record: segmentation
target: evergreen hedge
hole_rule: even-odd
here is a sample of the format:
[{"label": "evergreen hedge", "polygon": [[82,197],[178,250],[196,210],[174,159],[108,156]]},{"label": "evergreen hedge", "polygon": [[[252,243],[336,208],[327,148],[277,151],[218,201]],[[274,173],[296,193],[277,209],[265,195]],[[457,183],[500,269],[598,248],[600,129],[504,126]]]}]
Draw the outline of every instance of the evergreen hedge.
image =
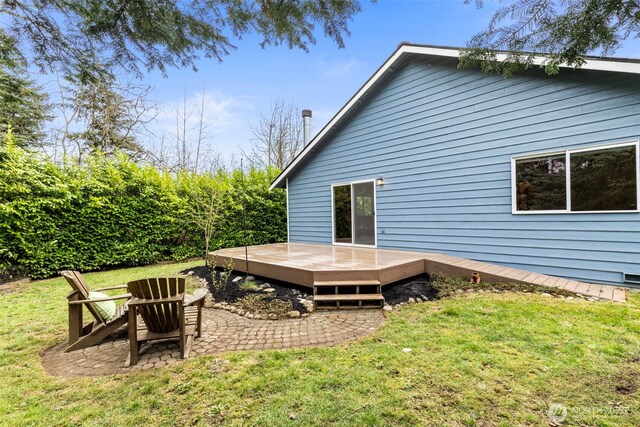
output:
[{"label": "evergreen hedge", "polygon": [[[243,245],[242,171],[221,171],[215,175],[182,173],[177,175],[149,166],[140,166],[123,155],[114,157],[92,156],[86,165],[59,165],[16,146],[10,133],[0,143],[0,281],[22,276],[40,278],[49,277],[63,269],[92,270],[115,266],[137,266],[169,259],[181,259],[204,255],[204,235],[193,219],[198,213],[193,196],[194,192],[214,189],[220,208],[220,217],[210,244],[212,249]],[[286,201],[284,191],[267,191],[278,170],[252,170],[244,175],[246,191],[248,244],[264,244],[286,240]]]}]

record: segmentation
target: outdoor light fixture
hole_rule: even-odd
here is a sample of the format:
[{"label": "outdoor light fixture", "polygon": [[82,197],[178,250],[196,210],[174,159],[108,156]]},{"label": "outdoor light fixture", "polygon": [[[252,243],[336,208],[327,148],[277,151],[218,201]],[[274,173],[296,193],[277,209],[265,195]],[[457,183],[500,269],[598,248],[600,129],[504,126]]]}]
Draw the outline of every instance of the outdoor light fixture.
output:
[{"label": "outdoor light fixture", "polygon": [[378,177],[377,180],[377,185],[379,186],[383,186],[384,184],[384,178],[382,177]]}]

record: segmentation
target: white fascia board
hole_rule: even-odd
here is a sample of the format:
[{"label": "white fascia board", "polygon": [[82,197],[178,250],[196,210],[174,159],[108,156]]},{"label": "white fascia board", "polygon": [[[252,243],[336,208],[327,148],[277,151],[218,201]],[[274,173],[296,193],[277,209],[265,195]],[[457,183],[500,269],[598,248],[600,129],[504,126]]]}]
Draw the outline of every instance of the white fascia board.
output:
[{"label": "white fascia board", "polygon": [[[618,61],[614,60],[594,58],[587,58],[582,66],[578,68],[564,64],[560,64],[560,67],[581,70],[591,70],[640,74],[640,63],[622,60]],[[544,66],[548,63],[548,58],[544,56],[536,56],[531,59],[534,65]],[[503,62],[508,58],[508,54],[498,54],[496,58],[499,62]]]},{"label": "white fascia board", "polygon": [[[287,166],[270,186],[269,190],[285,185],[285,180],[298,164],[304,160],[325,137],[341,120],[353,108],[359,104],[361,100],[386,74],[401,59],[407,54],[415,54],[455,58],[459,58],[462,48],[449,48],[414,45],[401,45],[389,58],[369,79],[360,89],[342,108],[330,121],[309,143],[297,157]],[[585,63],[579,69],[593,70],[640,74],[640,63],[630,61],[593,58],[587,58]],[[549,59],[543,56],[535,56],[532,61],[536,65],[544,66]],[[498,54],[496,60],[501,61],[507,60],[508,54]],[[560,66],[566,68],[566,64]]]}]

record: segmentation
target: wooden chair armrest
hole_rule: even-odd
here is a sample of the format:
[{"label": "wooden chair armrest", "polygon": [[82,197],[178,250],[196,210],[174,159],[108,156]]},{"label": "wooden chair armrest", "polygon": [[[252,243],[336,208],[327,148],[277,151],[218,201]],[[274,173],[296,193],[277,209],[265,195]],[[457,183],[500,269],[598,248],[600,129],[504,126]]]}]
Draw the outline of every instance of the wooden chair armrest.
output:
[{"label": "wooden chair armrest", "polygon": [[126,284],[122,284],[122,285],[115,286],[92,290],[92,291],[103,292],[101,291],[120,289],[127,288],[127,286]]},{"label": "wooden chair armrest", "polygon": [[84,300],[69,301],[69,304],[75,305],[76,304],[80,304],[96,302],[110,301],[122,299],[127,299],[131,298],[131,294],[127,293],[128,294],[124,294],[103,298],[98,298],[94,299]]},{"label": "wooden chair armrest", "polygon": [[145,299],[133,297],[128,302],[129,307],[141,305],[155,305],[162,304],[179,302],[184,303],[185,294],[182,293],[175,296],[169,297],[150,299]]},{"label": "wooden chair armrest", "polygon": [[189,306],[194,305],[201,302],[205,299],[207,293],[208,293],[207,289],[203,288],[200,288],[195,291],[193,295],[186,295],[185,298],[185,303],[184,301],[185,306]]}]

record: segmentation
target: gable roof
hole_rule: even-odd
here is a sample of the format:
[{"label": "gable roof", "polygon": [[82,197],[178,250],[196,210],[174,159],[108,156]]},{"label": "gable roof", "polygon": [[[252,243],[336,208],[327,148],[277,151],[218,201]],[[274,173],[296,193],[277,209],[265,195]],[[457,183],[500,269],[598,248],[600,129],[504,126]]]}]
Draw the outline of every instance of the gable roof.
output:
[{"label": "gable roof", "polygon": [[[408,56],[419,55],[454,58],[459,58],[462,48],[441,46],[401,43],[397,49],[333,117],[280,174],[272,183],[268,189],[281,188],[285,186],[287,178],[302,165],[304,160],[308,158],[321,147],[328,137],[364,100],[367,96],[391,74]],[[599,57],[591,56],[585,56],[586,61],[579,69],[640,74],[640,59]],[[545,56],[534,56],[533,65],[544,65],[546,61]],[[506,59],[507,54],[499,54],[497,58],[500,62]]]}]

